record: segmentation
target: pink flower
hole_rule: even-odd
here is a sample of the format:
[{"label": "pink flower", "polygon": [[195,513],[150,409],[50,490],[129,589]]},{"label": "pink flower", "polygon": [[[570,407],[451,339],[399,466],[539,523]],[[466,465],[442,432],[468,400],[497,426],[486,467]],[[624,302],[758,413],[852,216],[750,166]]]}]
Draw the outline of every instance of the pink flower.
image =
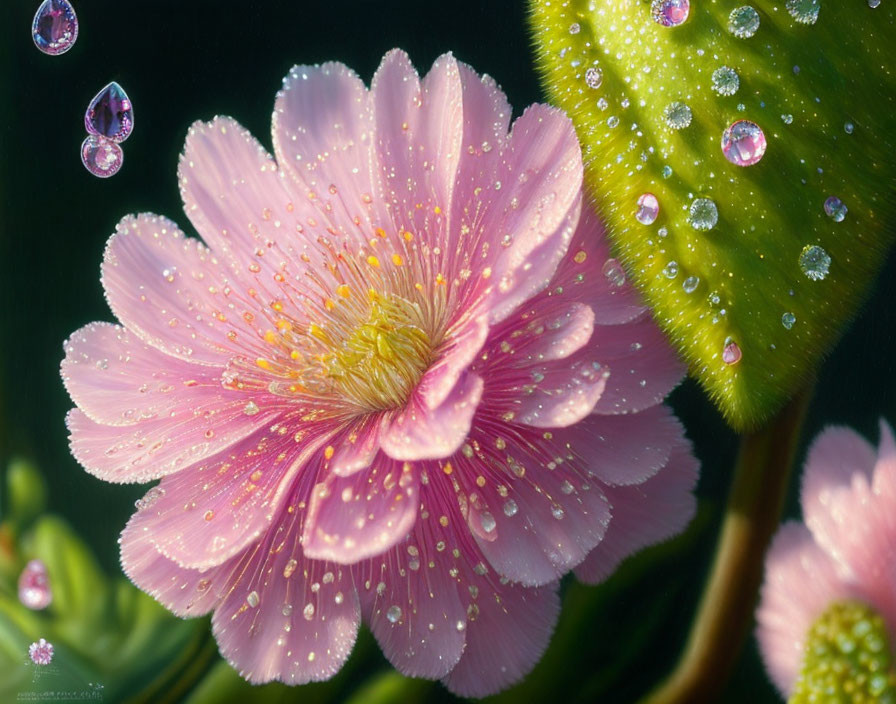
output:
[{"label": "pink flower", "polygon": [[209,247],[182,235],[173,223],[151,214],[126,218],[108,244],[101,278],[119,325],[89,324],[68,341],[62,373],[77,408],[68,416],[72,451],[89,472],[112,482],[163,480],[147,494],[122,535],[122,564],[134,582],[180,616],[214,612],[213,628],[223,655],[249,680],[299,683],[331,677],[345,662],[363,617],[396,667],[408,675],[441,679],[456,693],[481,696],[509,685],[528,671],[546,647],[558,614],[557,579],[575,566],[586,580],[601,580],[625,555],[681,530],[693,512],[694,461],[679,423],[661,403],[683,371],[608,251],[601,227],[582,207],[582,156],[570,121],[557,109],[535,104],[510,126],[511,108],[495,83],[445,54],[422,81],[402,51],[386,55],[369,89],[343,64],[295,67],[276,98],[273,129],[275,160],[232,119],[220,118],[191,127],[180,165],[180,185],[188,217]]},{"label": "pink flower", "polygon": [[896,561],[896,444],[889,426],[881,421],[881,439],[877,451],[858,434],[845,427],[829,427],[813,442],[803,475],[801,498],[805,524],[790,521],[780,529],[767,556],[765,581],[757,614],[758,626],[757,635],[766,667],[773,681],[786,698],[792,693],[803,666],[808,633],[831,605],[857,602],[869,606],[881,616],[891,639],[896,635],[896,582],[893,575]]},{"label": "pink flower", "polygon": [[52,644],[41,637],[39,640],[30,644],[29,649],[29,656],[33,663],[42,666],[49,665],[52,661],[54,653],[54,648]]}]

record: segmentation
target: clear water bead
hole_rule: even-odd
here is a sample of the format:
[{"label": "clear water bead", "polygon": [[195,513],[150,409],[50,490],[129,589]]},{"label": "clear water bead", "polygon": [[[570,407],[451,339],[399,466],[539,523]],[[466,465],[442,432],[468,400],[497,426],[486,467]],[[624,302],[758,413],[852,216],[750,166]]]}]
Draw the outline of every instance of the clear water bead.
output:
[{"label": "clear water bead", "polygon": [[569,33],[573,35],[580,33],[581,27],[579,23],[572,23],[569,28]]},{"label": "clear water bead", "polygon": [[761,128],[754,122],[747,120],[739,120],[728,127],[723,133],[721,140],[721,146],[723,153],[728,161],[739,166],[749,166],[758,163],[762,158],[766,150],[767,144],[765,136]]},{"label": "clear water bead", "polygon": [[712,85],[713,90],[720,95],[727,96],[735,94],[739,88],[739,77],[737,73],[734,69],[727,66],[721,66],[714,71],[711,77]]},{"label": "clear water bead", "polygon": [[100,90],[90,103],[84,117],[85,128],[89,134],[103,137],[115,142],[122,142],[127,139],[133,129],[133,107],[127,95],[118,83],[113,81]]},{"label": "clear water bead", "polygon": [[788,11],[795,21],[802,24],[814,24],[817,20],[820,8],[820,0],[787,0],[786,5]]},{"label": "clear water bead", "polygon": [[854,124],[850,122],[846,122],[844,125],[844,131],[848,134],[852,134],[854,130]]},{"label": "clear water bead", "polygon": [[881,0],[868,0],[868,6],[873,9],[879,7]]},{"label": "clear water bead", "polygon": [[602,72],[600,68],[592,66],[585,71],[585,82],[588,87],[592,89],[595,89],[599,88],[602,82]]},{"label": "clear water bead", "polygon": [[700,281],[699,277],[695,276],[690,276],[685,279],[682,285],[682,287],[685,293],[690,294],[694,292],[698,286]]},{"label": "clear water bead", "polygon": [[44,0],[38,8],[33,19],[32,28],[32,35],[34,43],[41,52],[53,56],[65,53],[74,45],[78,35],[78,21],[74,9],[68,0]]},{"label": "clear water bead", "polygon": [[681,101],[674,101],[666,106],[663,113],[664,120],[670,129],[679,130],[688,127],[692,120],[692,112],[688,105]]},{"label": "clear water bead", "polygon": [[824,203],[824,211],[830,218],[836,222],[842,222],[845,218],[848,211],[847,207],[840,199],[835,196],[829,196]]},{"label": "clear water bead", "polygon": [[806,276],[812,280],[817,281],[823,280],[828,275],[831,262],[831,258],[827,252],[821,247],[816,245],[806,245],[801,252],[799,258],[799,264],[800,268]]},{"label": "clear water bead", "polygon": [[610,128],[614,128],[618,126],[619,124],[619,118],[616,116],[610,116],[607,120],[607,124]]},{"label": "clear water bead", "polygon": [[673,173],[673,169],[668,165],[665,165],[662,170],[662,174],[663,178],[667,179],[671,177]]},{"label": "clear water bead", "polygon": [[658,200],[654,194],[650,193],[644,193],[638,198],[637,203],[638,208],[635,215],[636,220],[640,223],[646,225],[652,224],[656,219],[659,213],[660,206]]},{"label": "clear water bead", "polygon": [[728,29],[730,33],[739,38],[750,38],[755,34],[760,25],[760,18],[758,12],[751,6],[747,5],[736,8],[729,13],[728,24]]},{"label": "clear water bead", "polygon": [[784,328],[788,330],[792,328],[796,321],[795,315],[791,312],[785,312],[782,316],[781,321]]},{"label": "clear water bead", "polygon": [[673,260],[667,263],[662,272],[666,278],[670,279],[674,279],[677,275],[679,271],[679,266],[677,262]]},{"label": "clear water bead", "polygon": [[788,125],[792,123],[793,119],[793,118],[792,114],[783,114],[782,113],[781,118],[784,123]]},{"label": "clear water bead", "polygon": [[651,15],[654,21],[665,27],[672,27],[681,25],[687,20],[690,7],[689,0],[653,0],[651,4]]},{"label": "clear water bead", "polygon": [[724,363],[730,366],[738,363],[742,357],[742,351],[736,342],[730,338],[727,338],[725,342],[722,355],[722,359]]},{"label": "clear water bead", "polygon": [[693,228],[699,231],[704,231],[712,229],[718,223],[718,210],[714,201],[707,198],[699,198],[694,200],[689,209],[689,222]]},{"label": "clear water bead", "polygon": [[402,611],[400,607],[396,605],[390,606],[386,612],[386,617],[390,623],[397,623],[401,619],[402,615]]},{"label": "clear water bead", "polygon": [[81,156],[83,165],[94,175],[100,178],[109,178],[119,171],[123,162],[123,152],[119,144],[95,135],[89,135],[81,145]]}]

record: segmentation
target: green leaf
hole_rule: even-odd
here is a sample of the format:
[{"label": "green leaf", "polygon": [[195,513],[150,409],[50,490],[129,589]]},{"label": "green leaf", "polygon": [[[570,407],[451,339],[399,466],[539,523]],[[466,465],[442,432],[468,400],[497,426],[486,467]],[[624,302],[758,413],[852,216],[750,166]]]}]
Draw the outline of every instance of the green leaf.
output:
[{"label": "green leaf", "polygon": [[[690,368],[736,430],[757,427],[806,382],[862,302],[892,240],[896,178],[896,77],[891,67],[896,34],[893,5],[802,0],[752,2],[760,21],[754,36],[739,38],[729,31],[729,15],[743,0],[692,0],[688,19],[680,26],[664,27],[651,18],[651,2],[631,0],[575,0],[552,2],[532,0],[531,15],[539,68],[551,100],[570,114],[582,140],[588,183],[618,255],[654,310],[654,316],[690,364]],[[750,120],[762,128],[768,147],[760,162],[746,167],[729,163],[720,147],[724,130],[738,120]],[[816,280],[804,273],[800,255],[810,246],[822,248],[830,258],[829,273]],[[709,198],[717,205],[718,223],[701,231],[691,225],[689,207],[699,198]],[[660,203],[659,217],[648,226],[635,219],[638,197],[652,192]],[[713,73],[723,66],[736,71],[739,85],[735,94],[723,95],[713,88]],[[689,125],[674,131],[663,114],[676,101],[687,104],[692,117]],[[820,8],[815,24],[799,24],[786,8]],[[833,195],[849,208],[840,222],[825,213],[824,203]],[[737,364],[723,362],[723,349],[733,340],[743,355]],[[822,263],[826,258],[817,250],[809,250]]]}]

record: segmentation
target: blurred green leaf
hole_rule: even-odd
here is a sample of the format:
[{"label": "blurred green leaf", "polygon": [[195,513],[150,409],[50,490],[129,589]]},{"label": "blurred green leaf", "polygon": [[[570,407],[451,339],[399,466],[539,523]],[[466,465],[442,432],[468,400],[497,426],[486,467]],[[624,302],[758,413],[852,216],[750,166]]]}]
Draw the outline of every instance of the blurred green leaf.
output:
[{"label": "blurred green leaf", "polygon": [[15,459],[10,463],[6,473],[7,495],[4,508],[5,512],[4,519],[13,523],[18,529],[27,525],[46,509],[46,487],[43,477],[31,463],[23,459]]}]

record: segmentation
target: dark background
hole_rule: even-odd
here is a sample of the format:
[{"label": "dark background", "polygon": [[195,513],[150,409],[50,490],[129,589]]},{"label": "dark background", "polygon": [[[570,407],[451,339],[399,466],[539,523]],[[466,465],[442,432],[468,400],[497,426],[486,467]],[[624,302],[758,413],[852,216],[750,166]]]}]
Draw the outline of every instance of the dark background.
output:
[{"label": "dark background", "polygon": [[[59,58],[42,55],[31,43],[30,22],[39,0],[4,0],[0,5],[0,294],[0,462],[17,455],[32,458],[49,479],[51,509],[64,515],[90,544],[109,573],[118,572],[116,538],[145,488],[106,484],[87,475],[69,455],[63,418],[70,404],[57,372],[65,337],[87,322],[112,319],[98,282],[102,248],[121,216],[148,210],[169,216],[190,232],[177,191],[176,164],[189,123],[221,114],[234,116],[270,148],[270,118],[275,92],[292,64],[341,60],[369,81],[383,54],[393,46],[406,49],[421,73],[445,50],[498,79],[518,115],[526,105],[544,99],[534,71],[523,2],[442,2],[255,2],[83,0],[75,3],[81,32],[74,49]],[[688,381],[672,397],[703,462],[699,519],[683,540],[630,562],[606,587],[584,589],[569,585],[563,623],[577,622],[578,641],[559,644],[571,653],[552,651],[535,676],[556,682],[556,700],[632,701],[670,668],[684,640],[710,559],[738,442],[694,383]],[[826,423],[848,423],[876,442],[878,417],[896,418],[892,370],[896,262],[891,256],[868,304],[820,371],[802,446]],[[135,130],[124,146],[125,164],[117,175],[104,181],[91,176],[80,163],[84,110],[94,94],[112,79],[121,83],[135,106]],[[777,701],[750,642],[724,701]],[[787,512],[799,515],[795,479]],[[436,699],[451,699],[442,688],[431,690]],[[379,658],[369,668],[385,667]]]}]

